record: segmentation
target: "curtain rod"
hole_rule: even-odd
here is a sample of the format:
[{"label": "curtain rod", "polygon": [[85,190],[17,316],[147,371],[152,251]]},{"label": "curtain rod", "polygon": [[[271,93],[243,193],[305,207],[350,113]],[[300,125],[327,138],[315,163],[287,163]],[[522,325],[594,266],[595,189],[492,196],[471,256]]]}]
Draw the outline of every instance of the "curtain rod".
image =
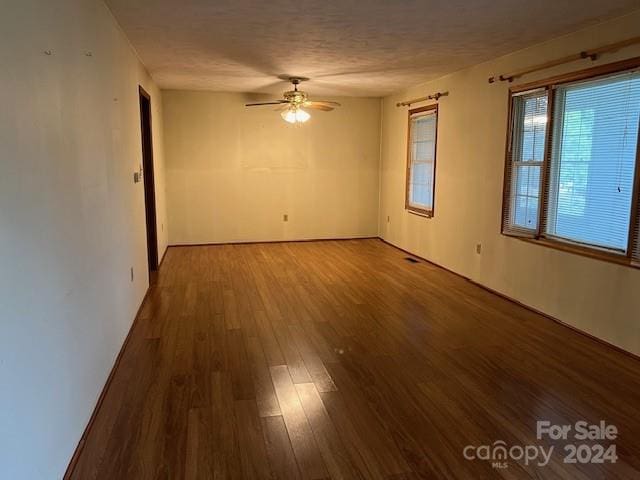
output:
[{"label": "curtain rod", "polygon": [[446,91],[444,92],[437,92],[433,94],[423,97],[417,98],[410,100],[396,103],[396,107],[405,106],[409,106],[412,104],[417,103],[428,100],[434,100],[438,101],[439,97],[448,96],[450,92]]},{"label": "curtain rod", "polygon": [[511,82],[515,79],[525,75],[531,73],[550,68],[563,64],[583,59],[590,59],[594,62],[600,54],[617,50],[629,46],[640,43],[640,36],[638,36],[590,50],[583,51],[547,62],[523,69],[507,74],[502,74],[497,76],[493,76],[488,79],[489,84],[498,81],[506,81]]}]

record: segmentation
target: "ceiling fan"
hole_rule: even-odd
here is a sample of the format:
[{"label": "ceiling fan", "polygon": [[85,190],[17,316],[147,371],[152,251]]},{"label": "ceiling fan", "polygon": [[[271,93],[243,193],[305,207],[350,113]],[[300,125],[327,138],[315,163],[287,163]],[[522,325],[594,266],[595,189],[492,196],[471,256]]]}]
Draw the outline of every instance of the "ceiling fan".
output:
[{"label": "ceiling fan", "polygon": [[246,104],[247,107],[253,106],[276,105],[281,106],[276,109],[281,111],[281,115],[284,120],[290,123],[301,123],[305,122],[310,118],[310,114],[303,109],[314,109],[324,111],[331,111],[336,107],[340,106],[340,103],[329,101],[310,101],[306,92],[298,90],[298,85],[303,81],[309,80],[303,77],[288,77],[287,80],[293,84],[294,89],[283,93],[284,99],[265,102],[251,103]]}]

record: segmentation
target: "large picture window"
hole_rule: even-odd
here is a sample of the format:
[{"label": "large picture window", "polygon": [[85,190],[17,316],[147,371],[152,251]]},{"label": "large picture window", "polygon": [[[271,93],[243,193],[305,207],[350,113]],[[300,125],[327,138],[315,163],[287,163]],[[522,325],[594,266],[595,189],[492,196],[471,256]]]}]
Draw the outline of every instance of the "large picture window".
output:
[{"label": "large picture window", "polygon": [[408,144],[406,208],[410,211],[431,217],[434,213],[435,176],[438,109],[436,105],[409,110]]},{"label": "large picture window", "polygon": [[551,246],[604,256],[625,263],[640,264],[640,188],[638,152],[640,116],[640,60],[630,68],[628,61],[601,67],[511,90],[509,135],[505,173],[505,198],[503,216],[503,233],[540,241]]}]

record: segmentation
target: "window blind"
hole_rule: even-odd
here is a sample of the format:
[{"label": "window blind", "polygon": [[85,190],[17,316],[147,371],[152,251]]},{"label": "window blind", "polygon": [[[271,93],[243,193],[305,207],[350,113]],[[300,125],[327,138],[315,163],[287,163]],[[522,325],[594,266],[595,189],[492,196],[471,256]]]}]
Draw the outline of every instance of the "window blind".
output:
[{"label": "window blind", "polygon": [[[633,262],[640,266],[640,190],[637,194],[638,198],[637,199],[635,226],[634,230],[632,234],[632,245],[633,247],[632,256]],[[637,175],[640,175],[640,166],[637,166]],[[640,185],[640,178],[637,183]]]},{"label": "window blind", "polygon": [[551,237],[627,253],[633,201],[640,115],[640,74],[635,71],[604,78],[559,86],[555,90],[552,148],[547,190],[546,235]]}]

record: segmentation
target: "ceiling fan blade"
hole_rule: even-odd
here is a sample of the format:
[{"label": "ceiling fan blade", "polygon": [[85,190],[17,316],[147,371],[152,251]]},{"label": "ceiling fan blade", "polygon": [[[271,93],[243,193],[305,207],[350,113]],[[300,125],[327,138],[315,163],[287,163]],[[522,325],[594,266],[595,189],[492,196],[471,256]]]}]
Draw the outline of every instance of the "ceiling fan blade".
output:
[{"label": "ceiling fan blade", "polygon": [[303,108],[316,109],[316,110],[327,111],[331,111],[334,109],[333,107],[315,102],[305,102],[303,106]]},{"label": "ceiling fan blade", "polygon": [[287,100],[278,100],[276,101],[262,102],[245,104],[245,106],[253,106],[272,105],[277,105],[285,103],[289,103],[288,102]]},{"label": "ceiling fan blade", "polygon": [[341,104],[337,102],[329,101],[310,101],[311,103],[318,104],[322,104],[328,106],[334,107],[338,107],[342,105]]}]

